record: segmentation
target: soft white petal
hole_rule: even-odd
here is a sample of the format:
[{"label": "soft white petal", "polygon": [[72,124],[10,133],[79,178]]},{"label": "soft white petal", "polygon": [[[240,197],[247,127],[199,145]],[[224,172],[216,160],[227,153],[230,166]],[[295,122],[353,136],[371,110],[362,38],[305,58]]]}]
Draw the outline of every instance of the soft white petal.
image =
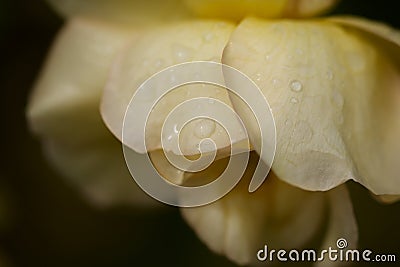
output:
[{"label": "soft white petal", "polygon": [[[353,210],[349,193],[344,184],[327,192],[326,195],[329,201],[329,210],[330,208],[328,225],[323,243],[322,244],[321,249],[328,249],[330,246],[334,249],[338,249],[337,243],[339,239],[345,239],[347,243],[346,247],[343,251],[350,249],[356,249],[358,245],[358,231],[357,224]],[[349,265],[349,262],[337,261],[329,260],[327,256],[324,257],[325,261],[318,262],[315,266],[321,267],[334,266],[342,266]]]},{"label": "soft white petal", "polygon": [[196,14],[207,17],[218,17],[239,20],[247,16],[254,16],[266,18],[293,17],[306,17],[322,13],[326,11],[337,3],[337,0],[249,0],[245,1],[241,0],[184,0],[188,7]]},{"label": "soft white petal", "polygon": [[400,200],[400,195],[378,195],[372,194],[375,199],[376,199],[382,203],[387,204],[391,204],[396,202]]},{"label": "soft white petal", "polygon": [[48,139],[44,141],[44,151],[48,159],[62,175],[66,177],[68,182],[82,192],[84,197],[90,202],[100,207],[106,207],[114,205],[125,205],[127,204],[139,207],[148,206],[157,206],[158,202],[149,196],[142,190],[137,185],[130,174],[125,164],[125,160],[122,153],[122,148],[120,143],[110,135],[110,139],[84,144],[67,144]]},{"label": "soft white petal", "polygon": [[[217,253],[226,255],[230,259],[240,264],[247,264],[257,262],[256,253],[267,244],[276,248],[299,248],[309,241],[319,229],[320,224],[323,220],[323,209],[326,205],[324,194],[317,192],[308,192],[291,186],[277,179],[272,172],[262,186],[254,193],[248,193],[248,184],[256,165],[258,158],[255,153],[252,153],[249,166],[243,178],[235,188],[223,198],[211,204],[202,207],[181,209],[183,216],[199,236],[211,249]],[[204,179],[220,172],[221,162],[217,161],[212,168],[203,173]],[[196,179],[202,178],[196,173]]]},{"label": "soft white petal", "polygon": [[116,54],[133,35],[132,31],[122,28],[118,28],[92,20],[84,19],[72,19],[60,32],[53,45],[29,100],[27,111],[28,121],[33,131],[43,137],[49,137],[66,142],[70,140],[80,140],[84,142],[95,139],[109,137],[107,132],[103,125],[99,112],[99,105],[101,94],[105,84],[112,61]]},{"label": "soft white petal", "polygon": [[275,118],[277,130],[277,150],[273,170],[280,178],[296,186],[310,190],[328,190],[350,179],[358,181],[377,194],[400,194],[399,165],[400,142],[397,141],[400,133],[400,79],[398,62],[376,44],[367,36],[359,31],[338,26],[333,23],[324,21],[271,21],[255,19],[248,19],[241,23],[232,35],[229,45],[224,52],[223,62],[236,68],[253,78],[269,101]]},{"label": "soft white petal", "polygon": [[[208,21],[197,21],[185,22],[154,28],[150,31],[144,33],[120,54],[113,67],[112,73],[102,99],[101,108],[102,117],[112,132],[121,140],[124,116],[131,98],[143,82],[157,72],[167,67],[189,61],[214,61],[219,62],[224,48],[234,27],[232,24],[219,21]],[[179,104],[186,100],[201,96],[214,98],[230,105],[230,101],[226,90],[212,85],[198,84],[191,84],[180,87],[169,93],[160,100],[152,111],[147,121],[146,142],[146,151],[152,151],[161,149],[161,130],[168,114]],[[163,148],[176,154],[194,155],[199,153],[198,144],[204,138],[198,132],[200,122],[196,120],[189,123],[185,126],[179,136],[181,151],[175,151],[167,139]],[[136,145],[145,138],[144,132],[139,125],[128,121],[125,125],[124,133],[131,138],[130,143],[132,148],[140,153],[147,152]],[[228,137],[222,127],[218,124],[213,124],[212,130],[209,137],[215,141],[218,149],[231,145]],[[145,98],[134,105],[144,103],[156,103],[154,91],[149,91]],[[190,114],[194,116],[202,106],[192,106],[184,110],[185,115]],[[169,137],[173,140],[177,140],[177,134],[171,128],[169,132],[164,133],[163,138]],[[168,88],[168,84],[162,83],[156,88],[150,88],[156,90],[161,90]],[[241,141],[245,136],[239,132],[235,136],[233,141]],[[173,80],[177,79],[172,71],[170,79]],[[143,112],[136,116],[147,116]]]},{"label": "soft white petal", "polygon": [[130,30],[113,26],[86,19],[72,19],[64,28],[55,41],[45,65],[35,87],[28,106],[27,115],[31,128],[42,140],[46,154],[57,169],[75,185],[85,192],[92,202],[103,205],[126,202],[139,204],[144,203],[155,204],[153,200],[139,190],[129,174],[122,156],[122,147],[109,132],[102,121],[99,110],[100,98],[114,56],[135,33]]}]

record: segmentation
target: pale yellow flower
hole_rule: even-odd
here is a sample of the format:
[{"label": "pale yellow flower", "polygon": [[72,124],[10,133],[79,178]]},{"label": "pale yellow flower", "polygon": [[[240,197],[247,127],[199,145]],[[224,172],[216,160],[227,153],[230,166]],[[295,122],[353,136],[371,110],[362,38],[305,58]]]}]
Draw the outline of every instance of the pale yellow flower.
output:
[{"label": "pale yellow flower", "polygon": [[[277,150],[271,173],[260,189],[251,195],[247,191],[248,180],[258,158],[254,151],[244,180],[222,199],[203,207],[182,209],[183,216],[210,248],[241,264],[254,263],[256,251],[266,243],[279,247],[302,247],[327,223],[323,238],[323,247],[333,246],[337,238],[345,237],[353,247],[357,242],[357,229],[349,197],[344,182],[354,179],[386,201],[396,201],[400,192],[399,166],[400,102],[399,33],[387,26],[359,18],[345,17],[295,20],[291,18],[311,16],[329,8],[334,1],[232,1],[146,1],[93,1],[82,4],[78,1],[51,1],[69,20],[54,45],[42,74],[37,83],[28,108],[28,117],[34,132],[41,136],[48,158],[97,202],[108,203],[123,202],[154,204],[131,180],[125,166],[120,146],[103,124],[102,119],[113,134],[121,140],[124,114],[133,93],[151,75],[169,66],[188,61],[220,61],[245,73],[257,84],[270,103],[277,126]],[[247,120],[246,114],[238,103],[232,102],[225,90],[216,91],[212,86],[191,85],[174,91],[149,119],[150,136],[147,151],[155,161],[157,168],[171,180],[181,184],[210,179],[226,159],[223,148],[231,144],[225,135],[215,137],[220,158],[208,170],[192,175],[176,170],[160,158],[160,130],[166,114],[180,102],[198,95],[213,97],[231,106]],[[189,124],[182,134],[182,149],[186,155],[193,155],[200,140],[194,133],[194,125]],[[235,143],[246,138],[238,134]],[[329,220],[325,221],[325,212],[329,213]],[[196,15],[210,17],[201,20]],[[250,131],[250,137],[258,134]]]}]

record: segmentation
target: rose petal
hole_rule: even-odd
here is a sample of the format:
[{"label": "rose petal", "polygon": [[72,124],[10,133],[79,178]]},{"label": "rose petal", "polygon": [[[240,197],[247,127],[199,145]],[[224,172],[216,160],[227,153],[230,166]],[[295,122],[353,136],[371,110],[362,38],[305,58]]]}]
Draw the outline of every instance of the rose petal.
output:
[{"label": "rose petal", "polygon": [[[323,208],[326,204],[323,193],[309,192],[293,187],[279,180],[271,172],[265,183],[254,193],[248,193],[248,184],[258,160],[256,154],[252,153],[249,166],[244,176],[237,186],[223,198],[211,204],[201,207],[181,209],[183,216],[199,236],[211,249],[217,253],[226,255],[230,259],[240,264],[248,264],[257,260],[256,252],[266,244],[279,248],[287,247],[298,248],[305,244],[318,231],[323,215]],[[214,176],[215,172],[220,173],[218,160],[214,166],[202,175],[206,177]]]},{"label": "rose petal", "polygon": [[230,42],[224,53],[223,62],[236,68],[253,78],[269,101],[275,118],[277,130],[277,150],[273,170],[280,178],[296,186],[310,190],[328,190],[350,179],[355,179],[377,194],[400,194],[399,166],[398,161],[400,149],[398,138],[400,131],[400,93],[398,89],[400,78],[398,65],[386,52],[379,49],[379,44],[371,43],[371,39],[358,31],[351,29],[345,29],[332,23],[311,21],[270,21],[254,19],[248,19],[241,23],[232,35]]},{"label": "rose petal", "polygon": [[55,41],[45,65],[32,93],[27,110],[28,120],[33,131],[43,137],[49,137],[66,142],[70,140],[80,140],[84,142],[95,139],[109,137],[108,133],[102,122],[98,109],[101,93],[106,81],[111,62],[116,54],[131,37],[133,33],[123,28],[117,28],[94,21],[83,19],[72,19],[63,29]]},{"label": "rose petal", "polygon": [[249,0],[245,1],[239,0],[184,0],[188,7],[196,14],[207,17],[217,17],[240,20],[247,16],[254,16],[267,18],[290,17],[307,17],[325,12],[336,4],[337,0],[258,0]]},{"label": "rose petal", "polygon": [[105,205],[124,202],[149,203],[154,206],[154,201],[140,191],[129,175],[124,161],[122,157],[122,147],[109,132],[102,121],[99,110],[100,98],[112,60],[116,54],[131,37],[133,33],[127,29],[114,27],[86,19],[73,19],[64,28],[54,44],[42,73],[35,87],[27,109],[28,120],[33,131],[42,138],[45,151],[51,162],[75,185],[80,187],[94,203]]},{"label": "rose petal", "polygon": [[[329,249],[330,246],[334,249],[341,249],[337,245],[339,239],[345,239],[347,246],[341,248],[344,249],[356,249],[358,244],[358,229],[349,193],[345,185],[342,185],[326,193],[329,201],[329,207],[330,211],[329,216],[329,221],[324,240],[320,249]],[[332,266],[344,266],[349,264],[352,262],[335,261],[329,260],[328,256],[325,253],[324,261],[320,261],[315,266],[319,267]]]},{"label": "rose petal", "polygon": [[180,185],[183,183],[184,179],[184,172],[181,170],[173,166],[168,160],[165,156],[162,150],[158,150],[150,152],[149,151],[149,156],[151,160],[153,165],[159,173],[160,174],[167,180],[175,184]]},{"label": "rose petal", "polygon": [[146,26],[157,24],[164,21],[169,21],[180,20],[189,17],[190,15],[180,0],[149,0],[145,1],[137,0],[114,0],[112,1],[106,0],[47,0],[62,16],[69,18],[77,16],[82,16],[95,18],[108,21],[134,25],[139,26],[148,25]]},{"label": "rose petal", "polygon": [[396,202],[400,200],[400,195],[376,195],[372,194],[375,199],[376,199],[382,203],[387,204],[391,204]]},{"label": "rose petal", "polygon": [[[167,67],[188,61],[210,60],[219,62],[224,48],[234,25],[219,21],[192,21],[155,28],[145,33],[128,47],[119,57],[115,64],[101,103],[101,111],[103,119],[112,132],[121,140],[124,116],[132,96],[143,82],[157,72]],[[137,145],[145,138],[144,132],[139,125],[132,123],[126,123],[124,131],[131,138],[129,142],[131,148],[140,153],[144,153],[161,149],[161,130],[168,114],[179,104],[187,100],[201,96],[218,99],[230,106],[230,101],[226,90],[213,85],[197,84],[191,84],[180,87],[169,93],[160,100],[152,111],[150,116],[147,120],[146,143],[147,152]],[[179,137],[181,151],[177,151],[169,144],[168,140],[164,140],[164,150],[173,152],[177,154],[193,155],[199,153],[198,146],[203,137],[196,132],[200,122],[196,120],[189,123],[184,127]],[[209,137],[215,141],[218,149],[231,145],[229,139],[222,127],[218,124],[213,124],[212,130]],[[238,130],[237,134],[232,133],[234,142],[239,141],[245,138],[244,134],[240,133],[238,126],[233,128]],[[176,140],[177,133],[170,128],[170,132],[165,132],[163,138]],[[141,102],[155,102],[154,92],[148,90],[148,95]],[[196,115],[197,110],[203,107],[192,106],[183,113]],[[168,84],[162,83],[155,90],[165,89]],[[146,116],[145,112],[139,116]],[[175,79],[172,73],[171,79]]]},{"label": "rose petal", "polygon": [[114,205],[121,205],[130,204],[137,207],[146,207],[157,206],[158,202],[149,196],[142,190],[138,186],[128,172],[122,152],[122,148],[119,142],[111,136],[106,140],[102,140],[85,145],[81,144],[76,145],[66,144],[48,139],[44,141],[44,151],[49,160],[68,180],[73,186],[77,187],[90,202],[100,207],[108,207]]},{"label": "rose petal", "polygon": [[[359,17],[351,16],[335,16],[327,18],[328,21],[334,22],[343,25],[343,26],[351,28],[362,31],[362,32],[372,34],[371,38],[372,37],[376,39],[383,39],[380,41],[386,41],[392,43],[395,47],[393,48],[394,50],[399,49],[400,43],[400,32],[386,24],[380,22],[374,21]],[[398,56],[398,53],[395,54]]]}]

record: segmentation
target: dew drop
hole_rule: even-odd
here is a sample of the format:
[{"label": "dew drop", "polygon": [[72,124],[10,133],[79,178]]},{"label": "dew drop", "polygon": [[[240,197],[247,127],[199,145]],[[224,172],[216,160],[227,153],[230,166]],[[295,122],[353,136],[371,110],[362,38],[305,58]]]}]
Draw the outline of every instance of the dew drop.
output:
[{"label": "dew drop", "polygon": [[337,119],[336,117],[336,122],[340,125],[342,125],[344,122],[344,118],[342,114],[338,114]]},{"label": "dew drop", "polygon": [[179,133],[178,126],[177,124],[174,124],[173,129],[174,133],[177,134]]},{"label": "dew drop", "polygon": [[174,58],[176,62],[184,62],[189,60],[192,55],[192,50],[189,48],[185,46],[177,44],[176,43],[173,47],[173,52]]},{"label": "dew drop", "polygon": [[266,61],[269,61],[271,59],[271,55],[266,55],[265,58]]},{"label": "dew drop", "polygon": [[212,32],[208,32],[209,33],[205,33],[203,36],[203,39],[208,42],[212,41],[214,37],[214,34]]},{"label": "dew drop", "polygon": [[290,99],[290,102],[293,104],[297,104],[299,101],[297,98],[293,97]]},{"label": "dew drop", "polygon": [[353,71],[360,71],[364,69],[366,63],[365,60],[362,55],[356,52],[351,52],[353,53],[348,53],[347,57],[350,66]]},{"label": "dew drop", "polygon": [[170,134],[167,138],[167,140],[170,144],[172,142],[173,138],[172,134],[171,136]]},{"label": "dew drop", "polygon": [[332,97],[332,101],[334,105],[340,109],[342,109],[344,105],[344,99],[340,92],[339,92],[335,90],[336,91],[333,91]]},{"label": "dew drop", "polygon": [[158,68],[162,67],[164,64],[164,60],[162,59],[158,59],[154,64],[155,67]]},{"label": "dew drop", "polygon": [[195,129],[195,135],[199,138],[205,138],[210,137],[215,130],[216,128],[215,122],[213,120],[207,119],[202,119],[196,124]]},{"label": "dew drop", "polygon": [[294,80],[290,82],[290,89],[295,92],[299,92],[303,90],[302,89],[303,86],[301,82],[297,80]]},{"label": "dew drop", "polygon": [[272,84],[274,88],[275,87],[276,88],[281,86],[281,81],[280,80],[275,78],[275,79],[272,80]]},{"label": "dew drop", "polygon": [[256,76],[255,80],[257,81],[261,81],[261,75],[262,77],[261,73],[257,73]]}]

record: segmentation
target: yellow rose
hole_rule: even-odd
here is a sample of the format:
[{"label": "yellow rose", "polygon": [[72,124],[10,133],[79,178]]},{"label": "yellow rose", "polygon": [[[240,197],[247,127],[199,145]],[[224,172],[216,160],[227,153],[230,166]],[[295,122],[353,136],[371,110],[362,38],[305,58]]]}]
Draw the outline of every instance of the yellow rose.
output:
[{"label": "yellow rose", "polygon": [[[335,1],[256,0],[248,1],[200,1],[194,0],[170,1],[53,1],[53,5],[69,20],[55,42],[46,65],[35,87],[28,109],[28,117],[33,131],[41,137],[49,159],[68,177],[81,187],[93,201],[107,204],[129,202],[137,205],[155,203],[130,181],[119,143],[105,126],[121,141],[125,111],[133,94],[145,80],[155,73],[178,63],[194,61],[216,61],[232,66],[250,77],[258,86],[269,102],[276,122],[277,149],[271,172],[265,183],[253,194],[248,193],[247,184],[258,160],[257,154],[253,151],[243,181],[222,199],[202,207],[181,209],[183,216],[209,248],[241,264],[256,263],[256,251],[266,243],[281,246],[302,247],[327,223],[321,243],[323,248],[334,246],[338,237],[345,237],[352,247],[357,246],[357,228],[350,200],[344,182],[354,179],[385,201],[396,201],[400,194],[399,163],[400,105],[399,32],[385,25],[355,17],[341,17],[302,19],[330,8]],[[189,184],[193,181],[210,180],[227,159],[223,148],[230,145],[225,137],[215,135],[218,159],[205,171],[193,174],[177,170],[161,156],[160,133],[166,114],[181,101],[204,94],[219,100],[234,108],[245,121],[250,119],[241,106],[230,98],[225,90],[215,91],[212,86],[189,85],[173,92],[149,119],[149,147],[140,153],[149,153],[158,169],[169,180],[179,184]],[[190,124],[182,134],[182,150],[186,156],[195,154],[200,138],[195,139],[195,125]],[[249,130],[250,141],[257,137],[257,132]],[[328,211],[329,221],[323,220]],[[245,138],[239,135],[237,143]]]}]

